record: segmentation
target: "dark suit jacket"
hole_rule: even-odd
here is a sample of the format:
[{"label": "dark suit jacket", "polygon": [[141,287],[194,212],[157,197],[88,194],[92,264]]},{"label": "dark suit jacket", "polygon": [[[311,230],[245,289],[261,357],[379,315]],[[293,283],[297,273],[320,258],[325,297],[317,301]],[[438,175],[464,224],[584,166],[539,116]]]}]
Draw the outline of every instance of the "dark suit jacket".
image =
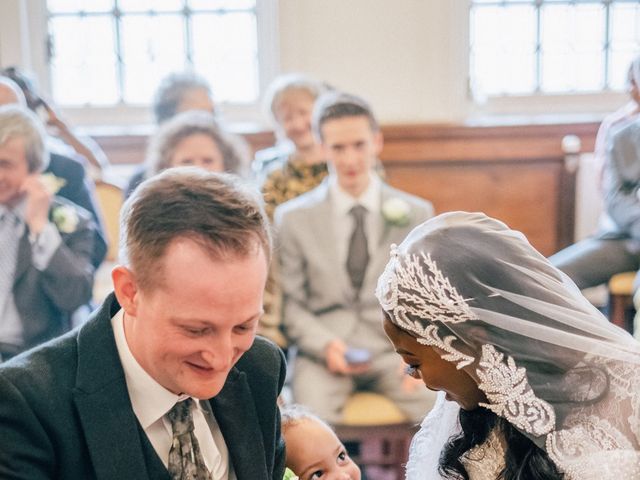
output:
[{"label": "dark suit jacket", "polygon": [[88,211],[92,216],[96,226],[92,255],[92,264],[97,268],[104,259],[107,252],[107,243],[105,230],[104,226],[95,194],[95,186],[90,178],[85,173],[85,169],[82,163],[76,159],[55,153],[50,153],[50,161],[45,173],[51,173],[60,178],[65,180],[65,184],[57,193],[58,196],[65,198]]},{"label": "dark suit jacket", "polygon": [[[63,479],[68,480],[120,480],[169,479],[168,473],[148,441],[133,412],[117,350],[110,319],[120,308],[112,293],[86,324],[63,336],[0,365],[0,479],[15,480]],[[284,446],[280,431],[279,412],[276,401],[285,378],[285,363],[281,350],[266,340],[258,337],[250,350],[246,352],[231,372],[221,392],[209,401],[225,439],[238,480],[282,480],[284,468]]]},{"label": "dark suit jacket", "polygon": [[20,241],[13,287],[14,300],[24,329],[25,350],[70,330],[70,314],[80,306],[88,303],[91,298],[94,278],[94,270],[91,260],[95,235],[95,227],[88,212],[79,209],[74,204],[57,197],[52,202],[51,211],[62,204],[76,209],[79,220],[74,231],[69,233],[59,232],[62,240],[61,244],[53,254],[47,267],[41,271],[34,266],[32,259],[32,250],[27,227]]}]

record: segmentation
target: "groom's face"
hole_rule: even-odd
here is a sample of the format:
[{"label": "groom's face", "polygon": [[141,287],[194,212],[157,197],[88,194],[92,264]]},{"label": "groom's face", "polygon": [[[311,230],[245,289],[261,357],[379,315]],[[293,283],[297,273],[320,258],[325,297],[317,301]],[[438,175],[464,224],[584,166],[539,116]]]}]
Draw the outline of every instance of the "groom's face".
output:
[{"label": "groom's face", "polygon": [[246,256],[227,255],[215,260],[200,244],[185,238],[175,240],[170,243],[156,273],[161,279],[160,283],[135,293],[131,308],[125,310],[125,331],[128,344],[135,358],[147,373],[168,390],[177,394],[183,393],[201,399],[212,398],[220,392],[231,369],[242,355],[251,347],[262,312],[263,294],[267,273],[267,262],[262,248],[257,247]]}]

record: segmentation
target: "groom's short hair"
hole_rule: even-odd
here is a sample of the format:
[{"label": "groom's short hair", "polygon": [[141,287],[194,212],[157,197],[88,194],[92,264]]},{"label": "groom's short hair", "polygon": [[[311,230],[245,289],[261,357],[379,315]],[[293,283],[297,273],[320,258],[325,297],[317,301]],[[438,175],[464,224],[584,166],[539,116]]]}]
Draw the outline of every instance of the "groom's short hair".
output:
[{"label": "groom's short hair", "polygon": [[269,222],[264,210],[262,199],[257,191],[234,175],[209,172],[192,167],[181,167],[169,169],[139,185],[123,207],[120,220],[120,261],[132,269],[141,288],[152,286],[163,275],[158,273],[156,268],[170,243],[176,238],[189,238],[201,245],[214,259],[245,257],[257,248],[262,248],[268,261],[271,256],[272,243]]}]

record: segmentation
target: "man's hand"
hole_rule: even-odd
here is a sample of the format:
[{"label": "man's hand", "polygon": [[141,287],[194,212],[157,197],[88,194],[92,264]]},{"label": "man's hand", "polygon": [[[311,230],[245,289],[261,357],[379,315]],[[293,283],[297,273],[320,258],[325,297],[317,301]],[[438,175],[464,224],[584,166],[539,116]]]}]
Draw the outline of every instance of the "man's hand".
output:
[{"label": "man's hand", "polygon": [[325,346],[325,359],[327,367],[332,373],[344,375],[353,375],[366,372],[370,367],[369,363],[365,364],[350,365],[346,360],[345,357],[348,347],[341,339],[334,339]]},{"label": "man's hand", "polygon": [[43,229],[48,222],[48,216],[52,195],[48,190],[38,174],[32,174],[27,177],[21,188],[21,192],[25,195],[26,199],[25,221],[32,235],[38,235]]}]

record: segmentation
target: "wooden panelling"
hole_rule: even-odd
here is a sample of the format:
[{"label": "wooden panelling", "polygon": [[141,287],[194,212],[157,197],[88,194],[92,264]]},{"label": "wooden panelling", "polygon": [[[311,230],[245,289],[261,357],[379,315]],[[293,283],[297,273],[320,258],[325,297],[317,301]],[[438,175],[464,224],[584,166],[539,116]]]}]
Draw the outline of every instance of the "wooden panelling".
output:
[{"label": "wooden panelling", "polygon": [[551,162],[488,163],[481,162],[452,165],[444,162],[439,164],[416,167],[387,165],[388,182],[402,189],[431,200],[438,213],[455,210],[480,211],[504,221],[511,227],[524,232],[532,244],[546,255],[556,251],[559,240],[555,226],[558,220],[559,166]]},{"label": "wooden panelling", "polygon": [[[121,164],[130,164],[143,163],[145,156],[148,134],[135,134],[115,135],[93,135],[93,137],[106,153],[109,159],[110,163],[118,165]],[[257,131],[240,135],[245,138],[253,153],[258,150],[270,147],[274,144],[275,138],[273,132],[267,131]]]},{"label": "wooden panelling", "polygon": [[[461,125],[389,125],[383,127],[385,142],[381,157],[389,183],[399,188],[431,200],[439,213],[454,210],[482,211],[505,222],[511,227],[523,232],[544,255],[548,255],[573,242],[575,195],[575,172],[571,163],[566,161],[561,145],[564,135],[576,135],[582,140],[582,152],[592,151],[598,124],[592,123],[533,124],[499,126]],[[143,161],[147,137],[143,135],[95,136],[113,163],[138,163]],[[274,140],[273,132],[259,131],[243,135],[254,151],[271,146]]]}]

